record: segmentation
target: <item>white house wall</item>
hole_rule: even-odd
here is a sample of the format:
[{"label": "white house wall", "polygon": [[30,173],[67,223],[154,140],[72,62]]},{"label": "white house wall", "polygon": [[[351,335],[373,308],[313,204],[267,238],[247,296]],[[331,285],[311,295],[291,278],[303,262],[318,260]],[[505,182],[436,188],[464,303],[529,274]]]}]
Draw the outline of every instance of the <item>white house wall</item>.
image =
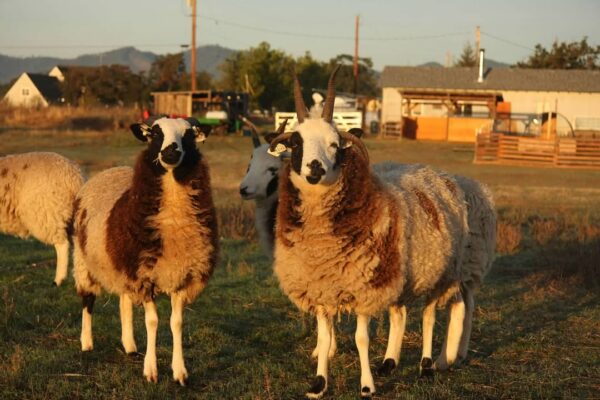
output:
[{"label": "white house wall", "polygon": [[[26,107],[39,106],[47,107],[49,105],[40,92],[26,73],[23,73],[8,91],[3,99],[11,105],[16,106]],[[25,89],[28,94],[23,94]]]},{"label": "white house wall", "polygon": [[382,123],[400,121],[402,116],[402,97],[396,88],[383,88],[382,93]]},{"label": "white house wall", "polygon": [[533,92],[511,91],[504,91],[503,94],[504,101],[511,103],[511,113],[538,113],[556,111],[564,116],[575,126],[576,118],[596,118],[600,119],[600,93],[580,93],[558,92]]}]

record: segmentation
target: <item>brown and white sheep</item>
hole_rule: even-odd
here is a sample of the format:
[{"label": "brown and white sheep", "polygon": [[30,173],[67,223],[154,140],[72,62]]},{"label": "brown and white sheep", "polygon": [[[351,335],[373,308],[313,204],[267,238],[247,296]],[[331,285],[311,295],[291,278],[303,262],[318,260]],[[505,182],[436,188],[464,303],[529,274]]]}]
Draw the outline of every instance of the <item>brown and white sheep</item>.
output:
[{"label": "brown and white sheep", "polygon": [[448,186],[445,178],[428,168],[385,182],[372,173],[367,152],[362,142],[352,134],[338,132],[332,123],[335,70],[331,77],[322,116],[309,118],[301,96],[299,82],[295,80],[294,89],[298,122],[294,132],[282,134],[271,142],[270,152],[277,156],[286,151],[291,152],[291,161],[284,166],[279,178],[279,207],[277,212],[274,269],[282,289],[298,308],[316,315],[318,323],[318,356],[317,377],[306,395],[311,398],[320,398],[327,389],[327,366],[331,340],[332,318],[337,312],[346,311],[357,313],[356,341],[361,363],[361,395],[369,398],[375,391],[368,356],[368,322],[372,315],[389,307],[391,316],[391,337],[394,343],[388,345],[388,353],[400,351],[402,323],[401,307],[418,297],[437,298],[449,292],[458,304],[462,304],[459,289],[461,263],[467,235],[466,208],[462,191],[455,186],[453,191]]},{"label": "brown and white sheep", "polygon": [[0,232],[11,234],[22,238],[33,237],[46,244],[53,245],[57,255],[54,283],[59,286],[67,275],[69,259],[69,236],[75,198],[84,181],[80,168],[73,162],[58,154],[46,152],[34,152],[0,157]]},{"label": "brown and white sheep", "polygon": [[183,386],[188,375],[184,363],[182,345],[183,306],[193,301],[203,289],[211,276],[217,260],[218,240],[215,210],[212,199],[208,165],[196,146],[196,141],[205,141],[206,135],[195,120],[160,118],[150,126],[143,124],[132,124],[131,129],[137,138],[148,143],[148,147],[139,156],[133,168],[123,167],[109,169],[90,179],[80,191],[75,219],[74,272],[78,294],[83,298],[81,346],[83,351],[92,350],[92,310],[95,298],[103,289],[120,295],[123,346],[128,353],[136,351],[132,319],[132,303],[143,303],[147,335],[147,347],[144,363],[144,377],[156,383],[158,375],[156,360],[156,335],[158,320],[154,298],[161,292],[170,295],[172,308],[170,323],[173,337],[172,377]]}]

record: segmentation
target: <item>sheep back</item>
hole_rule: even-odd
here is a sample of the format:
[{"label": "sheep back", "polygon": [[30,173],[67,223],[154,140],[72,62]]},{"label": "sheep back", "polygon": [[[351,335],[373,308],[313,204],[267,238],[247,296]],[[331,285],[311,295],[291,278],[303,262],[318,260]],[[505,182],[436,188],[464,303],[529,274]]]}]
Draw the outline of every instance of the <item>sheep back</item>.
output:
[{"label": "sheep back", "polygon": [[82,172],[76,164],[62,156],[55,153],[43,152],[33,152],[6,156],[0,159],[0,231],[21,237],[32,236],[46,244],[57,244],[67,242],[69,224],[72,217],[74,201],[77,193],[83,184]]}]

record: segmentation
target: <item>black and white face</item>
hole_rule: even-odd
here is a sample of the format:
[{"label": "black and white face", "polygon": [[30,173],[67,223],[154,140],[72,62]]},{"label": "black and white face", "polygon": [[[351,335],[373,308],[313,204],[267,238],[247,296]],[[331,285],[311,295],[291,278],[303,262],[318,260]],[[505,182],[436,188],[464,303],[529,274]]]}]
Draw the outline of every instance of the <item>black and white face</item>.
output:
[{"label": "black and white face", "polygon": [[263,144],[253,149],[252,157],[245,176],[240,185],[240,194],[242,198],[246,200],[255,199],[259,200],[268,198],[277,192],[278,184],[278,173],[282,164],[280,157],[274,157],[268,153],[269,144]]},{"label": "black and white face", "polygon": [[203,142],[208,135],[200,129],[200,125],[193,119],[188,120],[179,118],[173,119],[164,117],[154,121],[151,126],[144,124],[135,124],[131,125],[131,129],[135,136],[140,140],[149,143],[149,151],[154,158],[165,170],[172,170],[178,167],[184,159],[187,153],[197,153],[196,142]]},{"label": "black and white face", "polygon": [[291,153],[291,161],[292,173],[311,185],[330,185],[336,182],[339,176],[341,159],[345,148],[351,146],[351,142],[345,142],[332,124],[321,118],[307,119],[296,127],[295,131],[286,140],[275,145],[277,147],[270,153],[274,155],[285,149]]}]

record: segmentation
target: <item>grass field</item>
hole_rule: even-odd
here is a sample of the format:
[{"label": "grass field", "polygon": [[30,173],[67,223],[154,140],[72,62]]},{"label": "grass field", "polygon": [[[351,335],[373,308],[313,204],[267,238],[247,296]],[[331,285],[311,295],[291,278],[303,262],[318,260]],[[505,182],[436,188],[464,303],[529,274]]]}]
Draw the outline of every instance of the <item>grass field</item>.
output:
[{"label": "grass field", "polygon": [[[309,356],[316,339],[313,319],[298,312],[280,291],[269,264],[255,243],[251,220],[251,204],[241,204],[236,189],[246,169],[251,145],[248,138],[212,138],[201,147],[211,166],[213,185],[222,225],[222,255],[219,267],[207,288],[184,314],[184,353],[191,378],[188,386],[182,389],[170,380],[171,337],[168,320],[170,309],[167,297],[158,301],[160,321],[158,339],[159,384],[147,384],[142,377],[143,356],[126,356],[121,349],[117,297],[104,294],[97,300],[94,316],[95,350],[90,353],[80,353],[80,302],[74,291],[72,277],[60,288],[53,288],[54,256],[52,249],[33,240],[25,241],[0,234],[0,399],[108,398],[301,399],[317,367]],[[487,182],[496,195],[501,223],[498,260],[478,296],[469,364],[424,381],[416,379],[420,352],[420,306],[410,309],[400,368],[389,378],[376,378],[378,399],[529,398],[600,398],[600,172],[472,165],[472,146],[443,143],[398,142],[367,140],[373,162],[388,160],[425,163]],[[0,153],[53,150],[80,162],[88,175],[115,165],[131,164],[141,147],[128,133],[0,131]],[[339,349],[331,365],[329,399],[357,399],[360,369],[353,339],[353,319],[343,315],[340,322]],[[382,360],[388,330],[383,313],[371,322],[371,362],[374,369]],[[141,309],[137,309],[135,324],[138,349],[145,351],[145,331]],[[446,319],[438,312],[434,349],[440,349]]]}]

